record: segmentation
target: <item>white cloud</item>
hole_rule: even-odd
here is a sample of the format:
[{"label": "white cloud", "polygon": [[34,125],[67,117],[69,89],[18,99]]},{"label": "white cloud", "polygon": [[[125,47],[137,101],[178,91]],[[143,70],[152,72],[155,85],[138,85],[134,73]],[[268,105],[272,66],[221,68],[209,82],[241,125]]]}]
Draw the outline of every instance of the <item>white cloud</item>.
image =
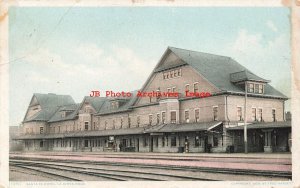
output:
[{"label": "white cloud", "polygon": [[260,34],[251,34],[245,30],[240,30],[236,38],[223,53],[234,58],[238,62],[246,67],[258,75],[266,79],[270,79],[272,85],[284,94],[290,96],[291,91],[290,88],[290,55],[289,51],[290,47],[288,35],[284,34],[276,35],[278,36],[266,42],[265,41]]},{"label": "white cloud", "polygon": [[276,32],[278,31],[278,29],[273,22],[269,20],[269,21],[266,22],[267,27],[273,31]]}]

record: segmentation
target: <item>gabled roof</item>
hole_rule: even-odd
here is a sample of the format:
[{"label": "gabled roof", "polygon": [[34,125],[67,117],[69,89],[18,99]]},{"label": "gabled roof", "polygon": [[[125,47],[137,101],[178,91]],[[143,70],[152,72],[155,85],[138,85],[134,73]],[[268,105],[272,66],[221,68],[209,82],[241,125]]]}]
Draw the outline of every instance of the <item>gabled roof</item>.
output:
[{"label": "gabled roof", "polygon": [[112,113],[119,112],[124,112],[132,109],[129,108],[133,105],[133,104],[137,97],[137,95],[136,97],[137,91],[132,91],[132,97],[128,97],[124,99],[127,99],[125,100],[126,102],[119,106],[119,108],[112,109],[111,106],[111,100],[107,98],[106,99],[104,103],[101,108],[96,115],[100,115]]},{"label": "gabled roof", "polygon": [[[33,96],[31,102],[34,98],[36,99],[38,104],[41,106],[41,110],[32,116],[26,119],[25,118],[27,117],[25,117],[23,122],[36,121],[46,121],[50,120],[50,119],[60,107],[61,106],[75,104],[74,100],[73,99],[70,95],[59,95],[48,93],[50,94],[45,94],[35,93]],[[26,114],[27,116],[27,111]]]},{"label": "gabled roof", "polygon": [[[259,80],[267,82],[268,81],[256,75],[246,68],[231,58],[229,57],[211,54],[182,49],[171,47],[167,48],[174,53],[181,59],[195,69],[198,73],[204,77],[211,83],[215,86],[222,91],[233,92],[244,92],[244,90],[236,85],[232,82],[230,77],[232,73],[242,72],[244,71],[246,72],[244,76],[254,80]],[[265,93],[262,95],[284,98],[288,98],[268,84],[266,84],[265,89]]]},{"label": "gabled roof", "polygon": [[82,103],[81,104],[80,109],[82,105],[86,102],[87,102],[95,109],[96,113],[98,113],[104,104],[108,99],[105,97],[95,97],[85,96]]},{"label": "gabled roof", "polygon": [[[62,106],[58,108],[58,109],[55,113],[50,119],[48,122],[53,122],[69,120],[74,119],[78,113],[79,107],[80,107],[80,103],[76,103],[78,104],[74,104]],[[64,118],[62,115],[63,111],[64,112],[68,112]]]}]

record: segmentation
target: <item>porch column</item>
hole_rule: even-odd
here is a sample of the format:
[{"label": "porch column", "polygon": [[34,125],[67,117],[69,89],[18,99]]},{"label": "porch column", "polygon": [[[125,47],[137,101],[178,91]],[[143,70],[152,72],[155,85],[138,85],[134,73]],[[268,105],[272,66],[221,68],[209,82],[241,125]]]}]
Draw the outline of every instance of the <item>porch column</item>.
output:
[{"label": "porch column", "polygon": [[271,140],[272,142],[272,136],[271,138],[272,134],[271,133],[273,129],[269,130],[263,130],[263,131],[265,135],[264,140],[265,138],[264,148],[264,152],[271,153],[269,152],[273,152],[272,144]]}]

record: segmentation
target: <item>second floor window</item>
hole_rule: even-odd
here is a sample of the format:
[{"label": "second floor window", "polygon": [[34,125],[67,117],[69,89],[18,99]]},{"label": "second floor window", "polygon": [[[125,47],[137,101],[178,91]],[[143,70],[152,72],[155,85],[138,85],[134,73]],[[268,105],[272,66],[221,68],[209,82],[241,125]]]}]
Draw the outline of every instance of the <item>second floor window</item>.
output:
[{"label": "second floor window", "polygon": [[162,123],[165,124],[166,112],[162,112]]},{"label": "second floor window", "polygon": [[194,92],[198,92],[199,90],[199,84],[198,83],[194,83]]},{"label": "second floor window", "polygon": [[274,123],[276,120],[276,110],[274,109],[272,109],[272,119]]},{"label": "second floor window", "polygon": [[154,116],[150,114],[149,117],[149,125],[152,125],[153,117]]},{"label": "second floor window", "polygon": [[121,123],[120,121],[121,125],[121,129],[123,126],[123,118],[121,118]]},{"label": "second floor window", "polygon": [[188,123],[189,123],[189,111],[187,109],[185,112],[185,122]]},{"label": "second floor window", "polygon": [[171,123],[175,124],[176,122],[176,111],[172,111],[171,114]]},{"label": "second floor window", "polygon": [[257,120],[256,117],[256,108],[252,108],[252,121],[256,121]]},{"label": "second floor window", "polygon": [[190,88],[188,83],[186,86],[185,84],[185,91],[188,92],[190,91]]},{"label": "second floor window", "polygon": [[262,109],[258,109],[258,121],[262,121]]},{"label": "second floor window", "polygon": [[218,120],[218,107],[213,107],[213,120],[216,121]]},{"label": "second floor window", "polygon": [[88,130],[88,122],[85,122],[85,130]]},{"label": "second floor window", "polygon": [[242,121],[243,120],[242,117],[242,107],[237,107],[237,115],[238,121]]},{"label": "second floor window", "polygon": [[131,125],[131,119],[132,118],[128,117],[128,126],[130,129]]},{"label": "second floor window", "polygon": [[40,127],[40,134],[43,134],[44,132],[44,127]]},{"label": "second floor window", "polygon": [[199,122],[200,118],[200,111],[201,110],[197,109],[195,111],[195,122]]},{"label": "second floor window", "polygon": [[157,117],[157,124],[161,123],[160,122],[160,114],[158,112]]},{"label": "second floor window", "polygon": [[137,127],[141,126],[140,125],[140,116],[137,116]]}]

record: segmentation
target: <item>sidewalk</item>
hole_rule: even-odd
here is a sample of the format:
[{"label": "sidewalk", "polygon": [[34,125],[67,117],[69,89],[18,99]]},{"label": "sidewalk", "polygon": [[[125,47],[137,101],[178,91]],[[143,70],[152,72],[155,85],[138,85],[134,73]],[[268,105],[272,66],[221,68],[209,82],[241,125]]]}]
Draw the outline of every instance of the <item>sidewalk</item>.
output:
[{"label": "sidewalk", "polygon": [[62,152],[55,151],[57,152],[49,151],[44,151],[42,152],[12,152],[9,154],[22,154],[29,155],[34,154],[34,155],[38,154],[45,155],[80,155],[107,155],[134,156],[159,156],[190,157],[200,157],[221,158],[262,158],[266,159],[271,158],[282,158],[291,159],[291,153],[247,153],[249,154],[241,153],[158,153],[150,152],[152,153],[132,152],[70,152],[60,151]]}]

